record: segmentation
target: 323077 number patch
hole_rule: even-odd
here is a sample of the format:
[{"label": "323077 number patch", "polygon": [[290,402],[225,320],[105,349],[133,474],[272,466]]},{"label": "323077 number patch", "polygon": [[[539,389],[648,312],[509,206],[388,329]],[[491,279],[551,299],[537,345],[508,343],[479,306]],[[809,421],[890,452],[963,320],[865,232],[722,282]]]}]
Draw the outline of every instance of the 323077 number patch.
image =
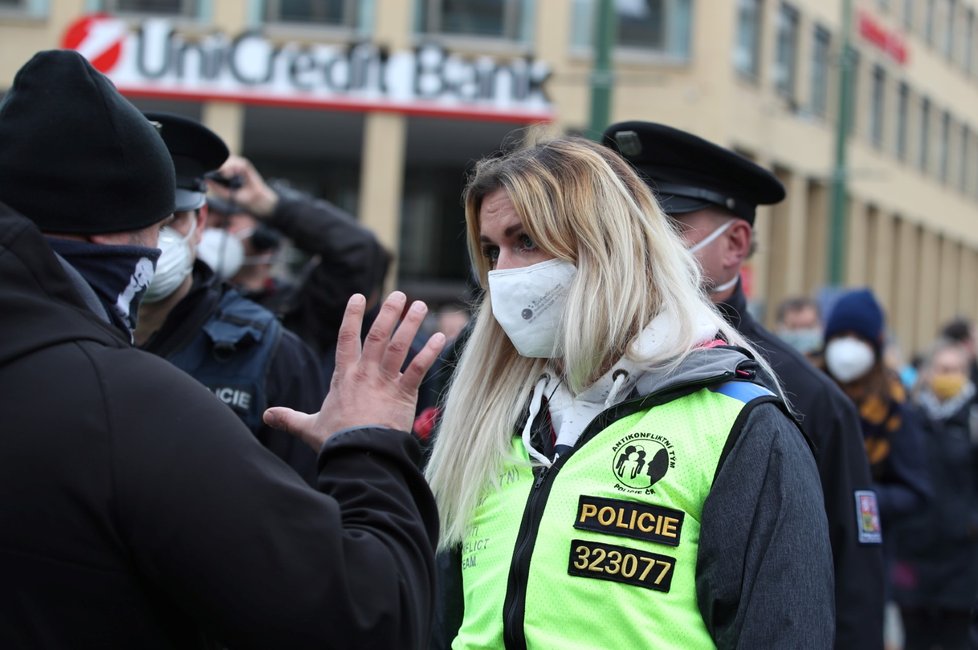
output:
[{"label": "323077 number patch", "polygon": [[613,581],[665,592],[670,590],[674,567],[676,560],[672,557],[620,546],[581,540],[572,540],[568,569],[570,575]]}]

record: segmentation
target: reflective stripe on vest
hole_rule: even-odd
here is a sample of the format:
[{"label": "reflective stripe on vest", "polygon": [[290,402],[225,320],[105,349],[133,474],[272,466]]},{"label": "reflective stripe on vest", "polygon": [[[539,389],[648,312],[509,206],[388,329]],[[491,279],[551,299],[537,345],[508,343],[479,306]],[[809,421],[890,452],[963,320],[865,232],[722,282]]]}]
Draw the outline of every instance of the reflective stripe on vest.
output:
[{"label": "reflective stripe on vest", "polygon": [[497,488],[487,490],[478,505],[461,553],[465,616],[452,648],[714,648],[697,606],[695,580],[702,507],[710,491],[722,451],[746,402],[772,393],[751,383],[730,382],[628,415],[602,429],[560,461],[540,480],[534,475],[519,437],[513,440],[514,461],[505,466]]}]

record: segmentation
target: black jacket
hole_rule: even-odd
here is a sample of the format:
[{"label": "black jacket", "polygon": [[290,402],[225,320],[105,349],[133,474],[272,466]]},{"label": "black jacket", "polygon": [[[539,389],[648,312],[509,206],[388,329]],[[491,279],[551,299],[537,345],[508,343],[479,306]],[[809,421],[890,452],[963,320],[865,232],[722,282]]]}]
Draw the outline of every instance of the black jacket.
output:
[{"label": "black jacket", "polygon": [[901,605],[916,608],[942,608],[964,612],[970,610],[978,589],[978,445],[974,442],[977,408],[972,391],[939,405],[926,388],[921,396],[920,415],[924,437],[924,451],[934,499],[926,506],[906,515],[895,531],[897,564],[893,579],[894,597]]},{"label": "black jacket", "polygon": [[786,394],[798,414],[803,429],[816,446],[816,457],[824,498],[834,559],[837,633],[835,647],[839,649],[882,649],[884,594],[883,560],[881,546],[859,544],[855,491],[872,489],[870,476],[858,416],[851,402],[834,383],[778,337],[761,326],[747,311],[746,298],[739,283],[736,292],[720,308],[727,320],[763,354],[781,380]]},{"label": "black jacket", "polygon": [[[204,325],[219,319],[223,299],[228,298],[236,302],[248,300],[227,285],[218,283],[214,274],[206,264],[197,261],[193,270],[193,283],[189,292],[169,313],[161,328],[141,347],[145,350],[168,359],[194,357],[187,367],[177,364],[213,390],[218,385],[244,383],[248,379],[234,376],[244,366],[265,376],[257,378],[262,384],[264,399],[238,414],[244,419],[260,442],[292,467],[311,485],[315,485],[318,473],[315,453],[297,438],[285,432],[275,430],[261,422],[260,415],[266,406],[284,406],[309,413],[318,411],[326,391],[322,379],[320,365],[313,352],[294,334],[286,329],[274,340],[256,342],[247,338],[235,344],[233,350],[216,350],[202,331]],[[265,345],[273,346],[265,368],[251,368],[249,364],[238,363],[240,357],[261,356]],[[208,378],[199,377],[191,368],[207,368]],[[251,399],[258,400],[258,394],[251,394]]]},{"label": "black jacket", "polygon": [[407,433],[357,428],[331,437],[319,455],[319,492],[311,489],[289,468],[260,445],[235,415],[199,384],[159,357],[131,348],[124,336],[85,307],[80,291],[32,223],[0,207],[0,414],[0,645],[12,648],[205,648],[220,642],[234,648],[426,647],[433,596],[433,549],[438,532],[434,499],[417,467],[418,447]]}]

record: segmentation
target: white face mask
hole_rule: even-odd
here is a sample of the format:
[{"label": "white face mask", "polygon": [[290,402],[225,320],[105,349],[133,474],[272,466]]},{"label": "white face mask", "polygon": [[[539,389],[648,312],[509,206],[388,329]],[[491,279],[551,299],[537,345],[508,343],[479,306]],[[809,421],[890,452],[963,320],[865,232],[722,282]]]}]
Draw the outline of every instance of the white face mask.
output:
[{"label": "white face mask", "polygon": [[565,309],[568,291],[577,269],[572,263],[555,259],[526,267],[488,272],[488,280],[493,315],[521,356],[535,358],[553,358],[555,351],[558,332]]},{"label": "white face mask", "polygon": [[[244,262],[245,255],[241,235],[237,233],[233,234],[222,228],[209,228],[204,231],[201,241],[197,249],[197,257],[208,265],[222,281],[232,278],[240,269]],[[248,230],[245,235],[251,234]]]},{"label": "white face mask", "polygon": [[823,335],[821,328],[816,326],[802,329],[783,329],[778,332],[779,337],[798,351],[803,354],[809,354],[817,352],[821,348]]},{"label": "white face mask", "polygon": [[859,339],[852,337],[837,338],[828,343],[825,350],[825,362],[831,374],[842,383],[849,383],[866,375],[875,363],[875,354],[871,345]]},{"label": "white face mask", "polygon": [[191,240],[196,231],[196,216],[191,221],[191,226],[187,235],[181,236],[178,231],[169,226],[162,228],[159,236],[158,245],[162,252],[156,266],[156,270],[152,280],[142,300],[145,304],[157,302],[171,295],[191,272],[194,260],[194,252],[191,246]]},{"label": "white face mask", "polygon": [[[733,223],[733,218],[720,226],[703,239],[688,248],[689,252],[695,255],[699,251],[705,248],[718,239]],[[739,274],[737,274],[728,281],[719,285],[711,285],[707,279],[703,288],[710,293],[722,293],[734,287],[739,279]]]}]

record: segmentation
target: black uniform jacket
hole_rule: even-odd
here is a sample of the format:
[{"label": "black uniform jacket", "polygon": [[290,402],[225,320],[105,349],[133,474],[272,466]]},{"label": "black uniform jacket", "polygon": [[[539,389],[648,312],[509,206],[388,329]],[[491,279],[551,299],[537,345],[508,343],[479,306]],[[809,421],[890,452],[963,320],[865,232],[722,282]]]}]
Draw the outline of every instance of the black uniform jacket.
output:
[{"label": "black uniform jacket", "polygon": [[727,320],[751,342],[768,361],[781,380],[786,394],[798,414],[803,430],[816,446],[816,460],[821,480],[834,559],[837,633],[835,647],[841,649],[882,649],[884,590],[882,550],[880,546],[859,544],[854,491],[871,489],[871,481],[858,416],[851,402],[833,382],[778,337],[761,326],[747,311],[746,298],[739,283],[736,292],[720,308]]},{"label": "black uniform jacket", "polygon": [[312,347],[326,364],[326,381],[331,375],[337,334],[349,297],[358,292],[370,298],[372,292],[379,291],[388,267],[390,256],[373,233],[359,223],[350,215],[330,203],[279,185],[274,185],[279,194],[279,202],[267,223],[291,239],[298,248],[314,257],[299,284],[293,287],[274,287],[267,292],[248,296],[279,315],[286,326]]},{"label": "black uniform jacket", "polygon": [[434,584],[433,549],[438,532],[434,501],[417,465],[418,447],[407,433],[367,428],[338,433],[325,444],[319,456],[319,492],[308,487],[290,468],[260,445],[238,418],[201,385],[159,357],[131,348],[124,336],[85,307],[80,292],[34,225],[0,205],[0,498],[0,646],[12,648],[206,648],[219,643],[235,648],[419,648],[427,645]]},{"label": "black uniform jacket", "polygon": [[[326,392],[322,378],[320,365],[311,349],[293,333],[286,329],[273,350],[264,379],[266,406],[283,406],[309,413],[318,411]],[[192,286],[188,294],[171,310],[161,328],[141,348],[165,358],[188,345],[198,334],[203,325],[216,316],[222,298],[230,287],[218,282],[212,270],[199,260],[194,266]],[[251,429],[259,441],[292,467],[311,485],[315,485],[318,473],[315,452],[297,438],[285,432],[275,430],[262,423]],[[251,354],[251,349],[246,348],[230,354]]]}]

